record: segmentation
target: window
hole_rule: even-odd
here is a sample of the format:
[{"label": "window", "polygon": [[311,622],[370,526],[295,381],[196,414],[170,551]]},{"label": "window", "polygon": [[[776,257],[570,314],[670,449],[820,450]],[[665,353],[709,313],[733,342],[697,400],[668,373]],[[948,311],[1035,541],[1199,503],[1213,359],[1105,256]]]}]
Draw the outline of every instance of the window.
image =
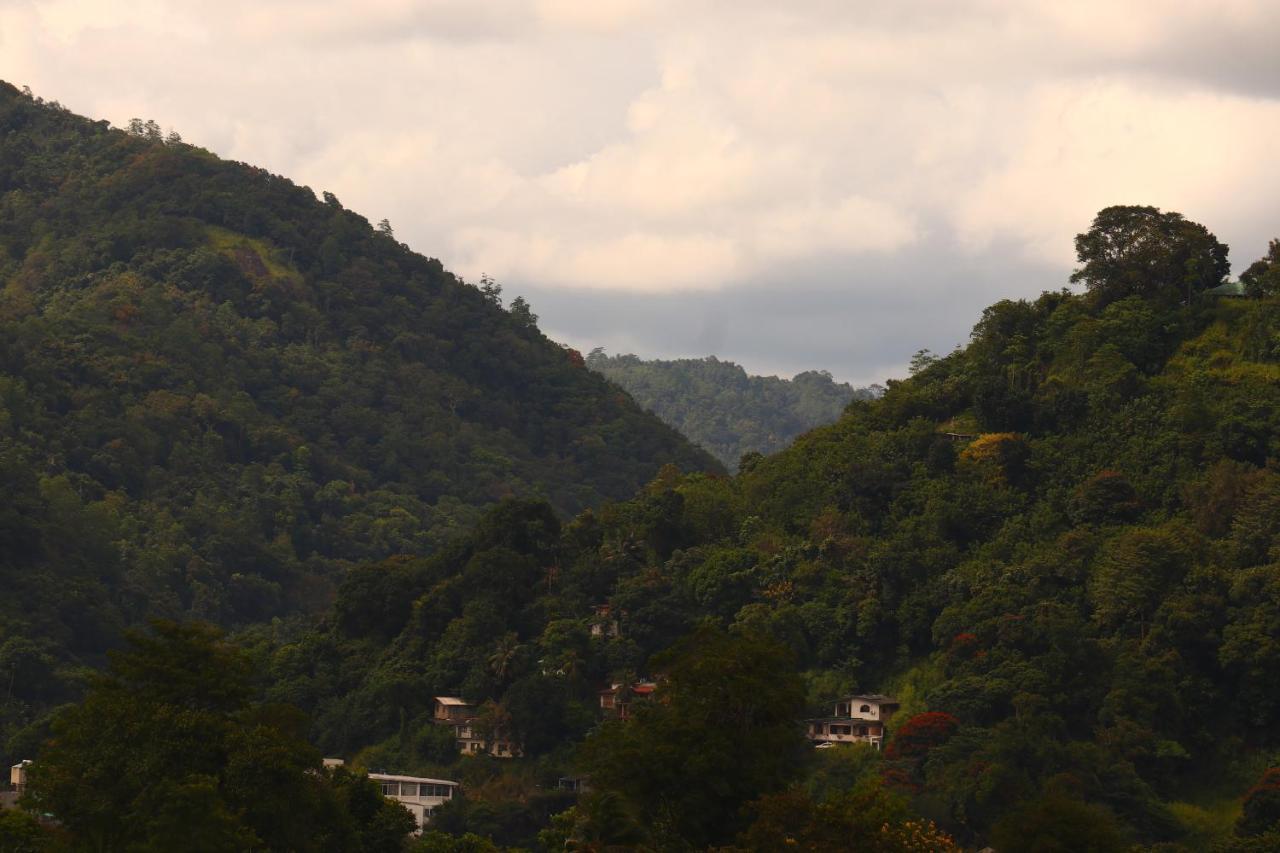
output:
[{"label": "window", "polygon": [[401,797],[416,797],[419,795],[418,790],[418,785],[415,783],[401,783]]},{"label": "window", "polygon": [[396,797],[400,795],[400,787],[398,782],[382,781],[381,783],[382,795],[389,797]]},{"label": "window", "polygon": [[849,735],[851,732],[851,726],[847,725],[840,725],[834,724],[829,727],[832,735]]},{"label": "window", "polygon": [[860,713],[871,713],[871,707],[865,704],[860,707]]}]

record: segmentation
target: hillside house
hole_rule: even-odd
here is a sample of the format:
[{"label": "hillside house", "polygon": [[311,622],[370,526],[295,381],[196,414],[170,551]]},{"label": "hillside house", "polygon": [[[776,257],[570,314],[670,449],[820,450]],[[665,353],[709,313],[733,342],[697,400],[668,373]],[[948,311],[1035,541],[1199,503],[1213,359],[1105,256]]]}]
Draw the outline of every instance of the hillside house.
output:
[{"label": "hillside house", "polygon": [[630,716],[632,705],[635,701],[646,699],[653,695],[657,687],[655,682],[640,682],[633,684],[612,683],[610,687],[598,691],[599,701],[599,707],[605,716],[626,719]]},{"label": "hillside house", "polygon": [[590,633],[591,637],[615,638],[620,636],[620,626],[618,615],[609,604],[601,604],[593,607],[593,615],[590,622]]},{"label": "hillside house", "polygon": [[817,745],[843,743],[868,743],[879,749],[884,740],[885,723],[901,705],[891,697],[879,694],[858,694],[837,700],[832,716],[807,720],[807,737]]},{"label": "hillside house", "polygon": [[379,784],[383,795],[402,804],[414,815],[418,827],[417,832],[421,833],[439,806],[453,799],[459,788],[459,783],[455,781],[378,773],[370,773],[368,777]]},{"label": "hillside house", "polygon": [[487,738],[477,725],[480,720],[478,707],[457,697],[437,696],[435,700],[433,723],[452,726],[460,753],[472,755],[486,753],[495,757],[508,758],[521,756],[524,752],[511,734],[500,729]]},{"label": "hillside house", "polygon": [[17,808],[17,802],[25,792],[27,784],[28,767],[33,763],[29,760],[24,760],[11,767],[9,780],[10,790],[0,792],[0,811]]}]

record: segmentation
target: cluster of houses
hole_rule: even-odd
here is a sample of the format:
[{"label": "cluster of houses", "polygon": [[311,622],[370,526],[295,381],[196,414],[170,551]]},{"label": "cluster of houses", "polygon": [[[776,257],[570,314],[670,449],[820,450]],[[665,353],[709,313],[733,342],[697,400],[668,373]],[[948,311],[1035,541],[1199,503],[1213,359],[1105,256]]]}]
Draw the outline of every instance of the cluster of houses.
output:
[{"label": "cluster of houses", "polygon": [[[879,694],[856,694],[839,699],[835,704],[832,716],[804,720],[807,738],[820,749],[846,743],[864,743],[880,749],[885,735],[885,723],[901,706],[891,697]],[[498,758],[520,757],[524,752],[512,733],[482,716],[477,705],[454,696],[436,696],[432,722],[451,727],[461,753],[469,755],[485,754]],[[368,777],[379,784],[384,795],[401,803],[415,816],[419,833],[429,822],[437,808],[457,796],[461,783],[450,780],[373,772]],[[604,717],[625,720],[630,718],[635,703],[647,700],[659,687],[653,680],[627,683],[616,682],[598,692],[599,709]],[[14,808],[26,787],[30,761],[24,761],[10,768],[10,791],[0,792],[0,808]],[[559,788],[579,792],[588,790],[589,781],[585,776],[561,778]],[[324,759],[325,767],[343,766],[342,759]]]}]

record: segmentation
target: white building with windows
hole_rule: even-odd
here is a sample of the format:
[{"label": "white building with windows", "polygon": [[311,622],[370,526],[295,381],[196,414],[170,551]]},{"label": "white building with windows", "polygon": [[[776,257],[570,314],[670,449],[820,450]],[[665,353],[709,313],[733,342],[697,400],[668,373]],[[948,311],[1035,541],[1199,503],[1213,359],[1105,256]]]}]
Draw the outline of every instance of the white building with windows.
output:
[{"label": "white building with windows", "polygon": [[379,773],[369,773],[369,778],[380,785],[383,795],[399,802],[415,815],[419,833],[429,822],[437,807],[455,798],[460,784],[456,781]]},{"label": "white building with windows", "polygon": [[842,743],[867,743],[878,749],[882,746],[885,734],[885,722],[901,705],[891,697],[879,694],[857,694],[837,700],[832,717],[811,719],[807,721],[807,738],[820,746]]}]

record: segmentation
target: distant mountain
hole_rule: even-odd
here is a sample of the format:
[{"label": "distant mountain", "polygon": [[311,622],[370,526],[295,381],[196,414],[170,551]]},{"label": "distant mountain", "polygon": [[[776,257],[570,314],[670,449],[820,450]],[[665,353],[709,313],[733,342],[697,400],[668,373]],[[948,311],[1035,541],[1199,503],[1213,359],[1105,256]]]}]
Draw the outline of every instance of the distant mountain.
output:
[{"label": "distant mountain", "polygon": [[720,470],[719,464],[584,365],[582,357],[541,335],[523,299],[503,311],[498,287],[475,288],[395,240],[388,225],[377,228],[336,200],[249,165],[228,162],[138,121],[129,133],[77,116],[0,82],[0,483],[0,673],[12,687],[0,727],[20,724],[26,708],[60,696],[59,660],[99,653],[121,626],[150,613],[238,624],[321,604],[348,564],[407,552],[422,554],[478,518],[481,507],[509,496],[540,496],[567,514],[632,493],[671,461],[685,470]]},{"label": "distant mountain", "polygon": [[641,404],[716,456],[731,470],[736,470],[742,455],[751,451],[770,455],[784,448],[801,434],[817,426],[834,422],[852,400],[873,399],[873,391],[835,382],[826,371],[805,371],[788,380],[770,376],[750,376],[740,365],[711,356],[703,359],[643,360],[634,355],[609,356],[600,348],[587,356],[587,366],[620,385]]}]

